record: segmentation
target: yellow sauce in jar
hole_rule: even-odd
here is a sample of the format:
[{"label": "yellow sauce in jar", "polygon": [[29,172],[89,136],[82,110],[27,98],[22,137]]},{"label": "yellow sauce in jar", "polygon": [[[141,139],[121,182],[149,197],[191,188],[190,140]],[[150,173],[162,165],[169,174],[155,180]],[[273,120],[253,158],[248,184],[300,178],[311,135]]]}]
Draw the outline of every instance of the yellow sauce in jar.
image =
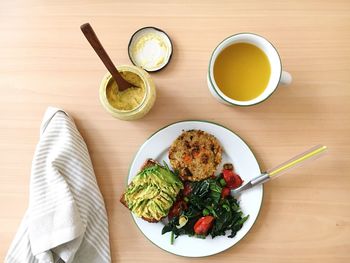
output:
[{"label": "yellow sauce in jar", "polygon": [[110,82],[106,89],[106,95],[109,103],[113,107],[119,110],[128,111],[132,110],[138,107],[142,102],[145,96],[145,84],[139,76],[132,72],[126,71],[122,71],[124,72],[120,72],[123,78],[134,86],[123,91],[119,91],[117,84],[114,80]]},{"label": "yellow sauce in jar", "polygon": [[118,70],[126,80],[136,87],[131,88],[120,93],[115,82],[111,75],[108,72],[103,78],[100,85],[99,97],[102,105],[113,117],[123,120],[129,121],[139,119],[146,115],[150,111],[154,104],[156,97],[156,87],[150,75],[144,69],[130,65],[121,65],[117,67]]}]

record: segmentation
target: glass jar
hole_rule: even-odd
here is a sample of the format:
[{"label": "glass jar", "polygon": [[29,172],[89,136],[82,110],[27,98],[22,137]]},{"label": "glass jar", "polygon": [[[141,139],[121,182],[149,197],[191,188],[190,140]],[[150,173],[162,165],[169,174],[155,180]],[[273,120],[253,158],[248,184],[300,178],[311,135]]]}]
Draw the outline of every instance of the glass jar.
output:
[{"label": "glass jar", "polygon": [[144,70],[135,66],[129,65],[122,65],[117,67],[119,72],[130,72],[136,74],[143,81],[145,88],[145,93],[142,100],[140,104],[134,108],[130,110],[122,110],[118,109],[111,104],[107,97],[107,87],[113,84],[114,80],[110,74],[111,73],[107,73],[102,80],[100,86],[99,94],[100,100],[103,106],[112,116],[122,120],[135,120],[141,118],[147,114],[153,106],[156,98],[156,90],[155,85],[149,74]]}]

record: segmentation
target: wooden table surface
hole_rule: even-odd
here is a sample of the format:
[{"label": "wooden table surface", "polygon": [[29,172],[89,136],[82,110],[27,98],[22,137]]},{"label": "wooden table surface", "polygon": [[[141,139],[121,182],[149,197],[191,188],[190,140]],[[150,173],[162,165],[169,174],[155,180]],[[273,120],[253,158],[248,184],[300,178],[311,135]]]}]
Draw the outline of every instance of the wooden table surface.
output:
[{"label": "wooden table surface", "polygon": [[[201,259],[200,262],[350,262],[350,17],[350,2],[346,0],[234,1],[170,1],[166,4],[161,1],[79,1],[9,0],[0,2],[0,259],[4,258],[28,204],[31,161],[38,138],[41,119],[46,108],[51,105],[63,108],[72,115],[89,148],[99,185],[105,200],[109,218],[110,240],[113,262],[186,262],[193,260],[173,255],[160,249],[147,240],[135,225],[129,213],[118,201],[124,187],[129,166],[135,153],[148,136],[169,123],[186,119],[200,119],[213,121],[232,129],[248,143],[256,154],[262,168],[269,168],[318,143],[326,144],[330,151],[322,159],[266,185],[261,213],[251,231],[238,245],[218,255]],[[151,112],[143,119],[133,122],[125,122],[112,118],[100,105],[98,94],[99,83],[106,71],[80,31],[79,26],[90,21],[115,64],[130,64],[127,53],[127,45],[131,34],[141,27],[152,25],[164,29],[174,41],[174,55],[166,70],[152,74],[157,87],[157,101]],[[259,105],[247,108],[229,107],[219,103],[209,94],[206,82],[206,71],[211,52],[222,39],[238,32],[254,32],[262,35],[274,43],[280,53],[284,68],[293,74],[293,83],[288,87],[280,87],[270,99]]]}]

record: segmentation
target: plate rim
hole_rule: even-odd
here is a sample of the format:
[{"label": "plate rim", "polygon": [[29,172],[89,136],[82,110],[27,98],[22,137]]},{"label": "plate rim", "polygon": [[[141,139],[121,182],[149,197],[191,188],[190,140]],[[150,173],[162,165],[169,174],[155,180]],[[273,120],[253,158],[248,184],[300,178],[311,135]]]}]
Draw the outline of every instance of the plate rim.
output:
[{"label": "plate rim", "polygon": [[[181,123],[190,122],[197,122],[206,123],[219,126],[223,128],[232,133],[242,140],[245,145],[246,145],[253,155],[257,163],[259,169],[261,174],[261,168],[259,163],[254,152],[251,148],[242,137],[235,132],[223,125],[212,121],[196,119],[186,119],[184,120],[176,121],[168,124],[160,128],[147,137],[145,141],[139,146],[130,163],[126,180],[126,186],[128,185],[128,181],[130,174],[131,168],[136,158],[136,157],[140,150],[154,135],[167,128],[170,126]],[[264,197],[264,187],[265,186],[261,185],[261,195],[262,193],[261,203],[258,210],[256,218],[250,228],[243,237],[231,246],[225,249],[215,253],[209,255],[197,256],[192,256],[176,254],[175,252],[169,251],[159,246],[146,236],[137,223],[131,211],[129,211],[132,219],[134,223],[145,238],[155,246],[166,252],[180,257],[189,258],[199,258],[210,257],[224,252],[230,249],[235,246],[244,239],[254,226],[260,215]]]}]

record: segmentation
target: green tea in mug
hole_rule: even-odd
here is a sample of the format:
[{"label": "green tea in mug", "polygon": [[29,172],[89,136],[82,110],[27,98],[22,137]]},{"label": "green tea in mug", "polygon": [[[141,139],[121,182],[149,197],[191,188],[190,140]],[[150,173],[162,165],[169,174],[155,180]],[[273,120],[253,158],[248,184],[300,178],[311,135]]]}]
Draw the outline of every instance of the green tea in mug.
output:
[{"label": "green tea in mug", "polygon": [[245,43],[235,43],[225,48],[217,57],[214,64],[214,78],[217,85],[222,92],[227,96],[232,99],[240,101],[246,101],[254,99],[263,93],[269,82],[271,70],[268,58],[262,50],[253,44]]}]

